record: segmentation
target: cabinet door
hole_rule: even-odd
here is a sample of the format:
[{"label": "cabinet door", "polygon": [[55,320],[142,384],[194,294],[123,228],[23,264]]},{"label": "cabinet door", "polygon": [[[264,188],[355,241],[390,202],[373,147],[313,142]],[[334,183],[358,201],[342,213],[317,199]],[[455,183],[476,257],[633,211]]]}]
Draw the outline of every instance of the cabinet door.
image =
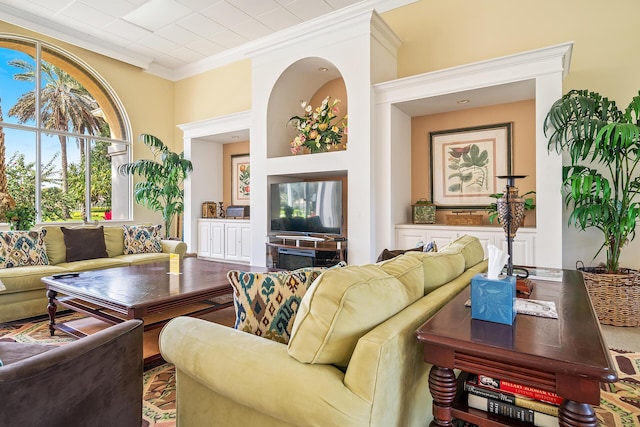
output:
[{"label": "cabinet door", "polygon": [[224,223],[220,222],[211,222],[211,253],[209,257],[219,259],[225,259],[225,230]]},{"label": "cabinet door", "polygon": [[197,253],[199,257],[211,257],[211,227],[209,222],[202,221],[198,221],[198,240]]},{"label": "cabinet door", "polygon": [[434,241],[438,248],[441,248],[445,246],[450,242],[458,237],[459,234],[457,230],[449,228],[433,228],[427,230],[424,242],[426,243]]},{"label": "cabinet door", "polygon": [[[519,236],[517,233],[512,243],[513,264],[523,266],[535,266],[534,245],[534,236],[523,233]],[[503,237],[502,242],[502,250],[506,252],[507,250],[507,242]]]},{"label": "cabinet door", "polygon": [[241,227],[240,232],[240,259],[244,262],[251,263],[251,230],[250,226],[246,225]]},{"label": "cabinet door", "polygon": [[229,260],[238,261],[241,259],[241,245],[240,241],[241,235],[241,228],[239,224],[228,224],[228,222],[225,226],[225,240],[226,238],[225,247],[226,251],[225,255],[225,259]]},{"label": "cabinet door", "polygon": [[390,249],[408,249],[412,248],[417,247],[419,243],[426,243],[426,235],[425,231],[420,229],[403,228],[396,230],[396,248],[387,248]]}]

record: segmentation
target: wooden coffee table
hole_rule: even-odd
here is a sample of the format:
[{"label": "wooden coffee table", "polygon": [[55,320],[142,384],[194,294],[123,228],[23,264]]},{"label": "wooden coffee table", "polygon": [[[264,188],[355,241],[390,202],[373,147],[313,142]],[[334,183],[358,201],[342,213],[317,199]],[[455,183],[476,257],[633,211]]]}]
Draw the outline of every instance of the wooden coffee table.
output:
[{"label": "wooden coffee table", "polygon": [[180,261],[181,266],[179,275],[169,274],[169,262],[164,262],[81,272],[77,277],[60,278],[46,277],[42,279],[46,286],[49,300],[48,308],[51,336],[59,330],[77,337],[87,336],[87,332],[71,324],[57,323],[55,318],[58,305],[97,318],[104,327],[130,319],[140,319],[144,321],[145,337],[145,366],[155,363],[161,358],[157,346],[157,338],[160,328],[170,320],[178,316],[200,316],[232,305],[232,289],[226,277],[228,271],[234,269],[246,271],[269,271],[265,268],[207,261],[194,258],[186,258]]},{"label": "wooden coffee table", "polygon": [[[512,326],[471,319],[470,307],[465,307],[465,302],[469,297],[469,287],[446,305],[417,331],[417,336],[424,346],[424,361],[433,364],[429,378],[429,385],[433,400],[433,426],[450,426],[453,417],[482,426],[527,425],[517,421],[469,408],[459,385],[466,373],[480,374],[553,392],[564,398],[559,410],[559,426],[597,427],[597,422],[592,406],[600,403],[600,383],[611,383],[617,381],[617,374],[580,273],[576,271],[564,270],[562,282],[534,281],[533,299],[556,302],[559,319],[551,319],[519,314]],[[459,369],[463,372],[457,380],[453,369]]]}]

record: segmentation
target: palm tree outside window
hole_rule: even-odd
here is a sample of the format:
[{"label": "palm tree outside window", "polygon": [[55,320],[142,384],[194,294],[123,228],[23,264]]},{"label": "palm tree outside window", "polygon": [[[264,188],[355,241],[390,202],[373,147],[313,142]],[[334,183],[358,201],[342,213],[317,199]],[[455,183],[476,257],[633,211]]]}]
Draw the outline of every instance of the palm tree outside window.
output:
[{"label": "palm tree outside window", "polygon": [[[130,182],[114,172],[119,164],[130,162],[130,128],[119,102],[104,80],[78,59],[50,45],[38,41],[0,35],[0,112],[0,148],[0,216],[5,202],[36,206],[37,222],[86,221],[111,219],[130,220]],[[6,189],[3,188],[2,176],[6,177]]]}]

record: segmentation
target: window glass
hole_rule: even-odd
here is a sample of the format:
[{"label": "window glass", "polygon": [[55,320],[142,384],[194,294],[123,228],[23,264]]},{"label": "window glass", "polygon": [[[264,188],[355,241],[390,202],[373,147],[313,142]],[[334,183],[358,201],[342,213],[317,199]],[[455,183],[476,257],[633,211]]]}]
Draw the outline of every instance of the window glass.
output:
[{"label": "window glass", "polygon": [[4,148],[5,171],[0,171],[0,197],[3,193],[2,176],[13,176],[6,192],[20,204],[28,203],[37,209],[37,222],[130,220],[131,188],[130,179],[117,174],[117,165],[131,161],[129,125],[121,105],[105,81],[79,59],[55,47],[42,42],[0,34],[0,157]]}]

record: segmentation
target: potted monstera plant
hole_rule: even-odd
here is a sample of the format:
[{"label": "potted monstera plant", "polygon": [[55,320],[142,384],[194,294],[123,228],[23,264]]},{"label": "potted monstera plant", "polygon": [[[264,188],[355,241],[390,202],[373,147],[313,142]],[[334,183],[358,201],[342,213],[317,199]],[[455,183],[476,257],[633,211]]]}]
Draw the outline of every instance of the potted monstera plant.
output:
[{"label": "potted monstera plant", "polygon": [[[569,224],[583,230],[594,228],[602,233],[602,244],[595,254],[594,259],[602,250],[606,251],[606,261],[603,267],[583,268],[583,275],[594,306],[602,323],[624,326],[640,326],[640,278],[637,272],[620,267],[620,256],[626,244],[635,237],[636,222],[640,214],[638,195],[640,191],[639,165],[640,161],[640,94],[634,97],[626,109],[622,112],[614,102],[596,92],[585,90],[571,90],[551,106],[544,123],[545,134],[548,138],[548,149],[569,154],[570,163],[563,167],[563,184],[566,205],[570,210]],[[631,295],[637,295],[634,300],[630,300]]]},{"label": "potted monstera plant", "polygon": [[135,162],[121,165],[118,170],[122,175],[130,175],[137,174],[146,180],[136,183],[134,190],[134,197],[137,202],[150,209],[162,213],[165,229],[165,237],[168,238],[174,216],[181,214],[184,210],[184,195],[182,186],[185,178],[193,169],[192,162],[184,158],[184,154],[172,152],[159,138],[149,134],[141,134],[139,140],[150,148],[153,154],[154,159],[141,159]]}]

